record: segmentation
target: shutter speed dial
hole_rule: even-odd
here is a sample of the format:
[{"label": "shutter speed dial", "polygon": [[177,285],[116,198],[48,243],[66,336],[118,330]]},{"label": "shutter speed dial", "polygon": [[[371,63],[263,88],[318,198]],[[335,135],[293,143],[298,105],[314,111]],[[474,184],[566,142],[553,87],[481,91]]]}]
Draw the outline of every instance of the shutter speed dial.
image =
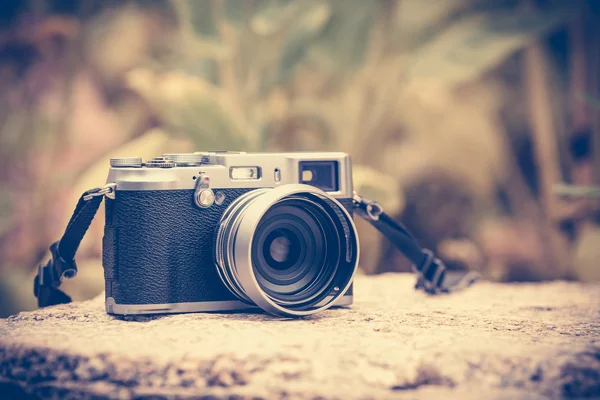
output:
[{"label": "shutter speed dial", "polygon": [[110,163],[111,167],[118,168],[123,168],[132,167],[139,168],[143,166],[150,168],[171,168],[177,166],[196,166],[208,162],[208,158],[206,153],[196,152],[198,153],[175,153],[165,154],[160,157],[155,157],[148,160],[143,164],[141,157],[110,158]]},{"label": "shutter speed dial", "polygon": [[171,160],[178,166],[192,166],[202,164],[205,160],[205,154],[201,153],[174,153],[170,154],[164,154],[163,157]]},{"label": "shutter speed dial", "polygon": [[145,165],[149,168],[170,168],[175,167],[175,163],[170,159],[165,157],[156,157],[154,158],[146,161]]},{"label": "shutter speed dial", "polygon": [[142,167],[142,161],[141,157],[124,157],[122,158],[112,158],[110,159],[110,163],[111,167],[120,168],[131,167],[138,168]]}]

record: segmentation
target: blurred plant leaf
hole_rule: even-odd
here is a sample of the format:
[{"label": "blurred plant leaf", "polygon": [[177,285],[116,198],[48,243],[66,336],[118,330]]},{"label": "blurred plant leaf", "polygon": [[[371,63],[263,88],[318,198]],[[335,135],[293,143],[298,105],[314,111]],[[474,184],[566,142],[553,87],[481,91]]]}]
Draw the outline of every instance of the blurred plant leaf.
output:
[{"label": "blurred plant leaf", "polygon": [[270,6],[274,2],[271,0],[255,0],[251,1],[237,0],[225,0],[223,4],[225,16],[227,17],[228,21],[234,24],[248,26],[249,22],[253,20],[253,16]]},{"label": "blurred plant leaf", "polygon": [[321,33],[331,16],[331,9],[329,5],[326,1],[302,1],[303,7],[297,6],[298,14],[295,18],[287,34],[287,38],[282,45],[281,55],[278,64],[278,69],[276,74],[275,83],[279,83],[286,80],[295,72],[297,68],[306,57],[308,47],[317,36]]},{"label": "blurred plant leaf", "polygon": [[172,7],[176,12],[179,28],[170,40],[174,49],[174,57],[170,61],[171,65],[176,65],[192,75],[200,76],[212,83],[218,83],[217,62],[231,58],[232,52],[229,46],[220,39],[214,17],[214,2],[210,0],[171,0]]},{"label": "blurred plant leaf", "polygon": [[397,3],[393,35],[396,45],[392,47],[399,51],[409,51],[424,44],[439,35],[443,30],[448,28],[452,23],[456,22],[469,6],[469,2],[464,0],[447,0],[442,2],[415,0],[404,0]]},{"label": "blurred plant leaf", "polygon": [[317,1],[312,3],[294,23],[293,28],[303,32],[307,32],[311,35],[314,35],[320,32],[331,16],[331,8],[326,1]]},{"label": "blurred plant leaf", "polygon": [[293,20],[303,10],[301,9],[311,2],[306,0],[296,1],[291,1],[271,1],[268,6],[257,12],[250,20],[250,27],[253,32],[260,36],[269,36],[282,31],[285,27],[289,25]]},{"label": "blurred plant leaf", "polygon": [[185,55],[187,62],[197,62],[202,59],[221,59],[231,57],[231,51],[219,38],[217,26],[214,19],[214,9],[213,2],[209,0],[172,0],[173,7],[177,13],[179,24],[179,37],[172,39],[175,41],[180,53]]},{"label": "blurred plant leaf", "polygon": [[331,19],[322,33],[313,43],[308,52],[310,60],[323,68],[335,73],[341,73],[345,71],[351,71],[361,65],[365,57],[370,37],[371,30],[380,6],[379,1],[345,0],[330,0],[332,12]]},{"label": "blurred plant leaf", "polygon": [[208,40],[197,36],[185,35],[181,40],[180,49],[186,53],[186,57],[191,60],[196,59],[213,59],[217,60],[222,59],[226,59],[231,57],[231,49],[221,42],[217,40]]},{"label": "blurred plant leaf", "polygon": [[567,22],[578,10],[567,2],[563,2],[551,9],[542,11],[516,13],[512,11],[495,9],[460,19],[412,54],[407,67],[408,79],[434,78],[453,86],[474,80],[518,50],[526,46],[538,37],[559,25]]},{"label": "blurred plant leaf", "polygon": [[180,22],[180,24],[188,24],[194,33],[201,36],[217,38],[218,36],[217,22],[215,20],[215,11],[214,7],[215,3],[211,0],[172,0],[174,8],[178,11]]},{"label": "blurred plant leaf", "polygon": [[167,130],[178,133],[182,133],[194,141],[198,148],[209,149],[224,149],[243,150],[254,144],[257,137],[255,131],[246,121],[243,115],[237,111],[223,91],[199,78],[177,71],[159,75],[147,70],[139,69],[131,72],[128,76],[128,85],[150,103],[156,110]]}]

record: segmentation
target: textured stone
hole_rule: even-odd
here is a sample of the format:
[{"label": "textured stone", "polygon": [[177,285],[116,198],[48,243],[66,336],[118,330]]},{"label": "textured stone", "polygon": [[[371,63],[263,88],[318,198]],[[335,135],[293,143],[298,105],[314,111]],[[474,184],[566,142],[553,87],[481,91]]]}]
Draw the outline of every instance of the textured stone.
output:
[{"label": "textured stone", "polygon": [[0,393],[8,397],[31,395],[44,398],[119,397],[241,398],[440,398],[528,398],[600,396],[600,286],[563,282],[506,285],[482,282],[465,291],[446,296],[431,297],[411,289],[415,277],[398,274],[373,277],[359,276],[356,281],[356,303],[351,308],[333,309],[301,320],[284,320],[259,313],[195,314],[118,319],[104,314],[103,298],[24,313],[0,321]]}]

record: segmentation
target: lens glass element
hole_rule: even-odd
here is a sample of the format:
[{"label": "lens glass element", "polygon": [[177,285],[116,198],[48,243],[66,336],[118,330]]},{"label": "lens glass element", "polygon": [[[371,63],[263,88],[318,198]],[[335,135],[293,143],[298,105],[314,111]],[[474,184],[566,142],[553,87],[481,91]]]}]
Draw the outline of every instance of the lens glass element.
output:
[{"label": "lens glass element", "polygon": [[284,269],[295,262],[299,253],[297,250],[299,245],[299,239],[293,232],[287,229],[276,229],[268,236],[265,242],[265,248],[264,252],[269,264],[276,269]]},{"label": "lens glass element", "polygon": [[262,289],[271,296],[286,301],[294,301],[314,295],[318,285],[324,283],[318,279],[327,258],[327,242],[326,235],[330,235],[329,240],[338,240],[329,217],[317,204],[300,198],[288,198],[280,201],[270,208],[259,223],[253,240],[252,259],[256,277]]}]

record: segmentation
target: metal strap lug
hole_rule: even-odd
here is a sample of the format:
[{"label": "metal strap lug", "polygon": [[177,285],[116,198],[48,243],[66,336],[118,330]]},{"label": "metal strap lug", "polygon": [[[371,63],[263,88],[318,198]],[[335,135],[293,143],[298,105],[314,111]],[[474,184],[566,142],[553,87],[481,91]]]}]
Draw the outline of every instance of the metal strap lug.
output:
[{"label": "metal strap lug", "polygon": [[112,183],[105,185],[102,189],[96,192],[88,194],[82,198],[86,201],[90,201],[93,197],[104,196],[105,196],[110,199],[115,199],[116,184],[115,183]]}]

